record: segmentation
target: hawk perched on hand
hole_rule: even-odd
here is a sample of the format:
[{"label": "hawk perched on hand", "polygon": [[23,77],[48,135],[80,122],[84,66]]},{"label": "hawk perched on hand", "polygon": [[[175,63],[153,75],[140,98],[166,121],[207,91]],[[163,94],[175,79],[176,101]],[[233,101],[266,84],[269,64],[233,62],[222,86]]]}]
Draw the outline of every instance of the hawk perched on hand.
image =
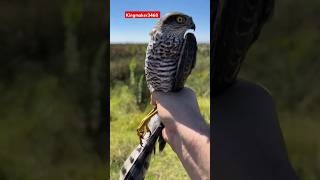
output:
[{"label": "hawk perched on hand", "polygon": [[[150,33],[151,39],[147,47],[145,63],[145,75],[148,87],[151,93],[155,91],[167,92],[178,91],[182,89],[188,76],[189,76],[196,63],[197,43],[194,35],[191,30],[195,30],[195,25],[192,18],[185,14],[178,12],[173,12],[162,17]],[[159,146],[160,152],[164,147],[165,143],[161,133],[164,126],[160,121],[156,108],[153,109],[141,123],[137,130],[141,141],[140,145],[136,148],[125,162],[120,173],[120,179],[144,179],[152,151],[155,148],[156,140],[159,139]]]}]

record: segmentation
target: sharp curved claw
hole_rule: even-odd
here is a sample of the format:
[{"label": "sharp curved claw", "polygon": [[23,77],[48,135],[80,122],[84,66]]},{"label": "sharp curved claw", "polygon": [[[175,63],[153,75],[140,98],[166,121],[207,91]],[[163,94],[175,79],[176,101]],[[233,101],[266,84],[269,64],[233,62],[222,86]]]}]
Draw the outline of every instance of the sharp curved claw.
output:
[{"label": "sharp curved claw", "polygon": [[140,144],[142,145],[142,140],[144,136],[147,132],[151,133],[150,128],[149,130],[148,124],[151,118],[156,114],[157,114],[157,108],[155,107],[152,111],[148,113],[148,114],[140,123],[137,129],[137,134],[140,140]]}]

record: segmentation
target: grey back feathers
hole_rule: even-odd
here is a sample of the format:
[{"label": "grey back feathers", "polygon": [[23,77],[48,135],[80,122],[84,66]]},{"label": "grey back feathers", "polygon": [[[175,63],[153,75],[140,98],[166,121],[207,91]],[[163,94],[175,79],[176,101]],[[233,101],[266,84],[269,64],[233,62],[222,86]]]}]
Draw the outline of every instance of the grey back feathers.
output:
[{"label": "grey back feathers", "polygon": [[195,66],[196,61],[197,49],[197,44],[195,36],[191,33],[187,33],[184,38],[184,42],[182,48],[181,54],[178,63],[176,73],[174,80],[173,87],[172,91],[178,91],[183,88],[188,76],[190,75],[192,70]]}]

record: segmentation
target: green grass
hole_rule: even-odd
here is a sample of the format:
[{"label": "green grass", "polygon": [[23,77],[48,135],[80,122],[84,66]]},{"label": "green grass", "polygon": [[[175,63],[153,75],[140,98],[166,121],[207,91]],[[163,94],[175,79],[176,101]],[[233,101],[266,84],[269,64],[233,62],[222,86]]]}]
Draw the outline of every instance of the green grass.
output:
[{"label": "green grass", "polygon": [[[143,117],[151,110],[151,106],[147,105],[146,109],[140,109],[136,103],[136,100],[134,88],[130,84],[130,75],[129,64],[133,57],[137,62],[137,68],[134,72],[138,78],[143,72],[145,45],[113,45],[111,48],[111,71],[116,73],[111,74],[111,83],[110,106],[111,110],[110,133],[110,171],[111,179],[118,179],[120,169],[124,161],[139,142],[136,132],[136,128]],[[210,70],[209,45],[200,45],[197,60],[197,65],[185,85],[195,90],[200,108],[203,115],[207,122],[209,122],[210,116],[210,91],[209,72]],[[176,155],[168,144],[162,153],[157,152],[153,157],[152,155],[151,163],[147,174],[146,179],[189,179],[181,163]],[[117,71],[118,68],[124,69],[120,71]],[[118,56],[120,60],[118,62]]]}]

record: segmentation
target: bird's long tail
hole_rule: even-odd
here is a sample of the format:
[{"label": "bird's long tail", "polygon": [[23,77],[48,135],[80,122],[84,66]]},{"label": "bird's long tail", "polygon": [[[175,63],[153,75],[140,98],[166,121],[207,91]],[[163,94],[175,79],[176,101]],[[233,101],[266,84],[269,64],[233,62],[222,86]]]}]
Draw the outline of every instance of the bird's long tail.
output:
[{"label": "bird's long tail", "polygon": [[162,137],[162,130],[164,127],[158,115],[157,114],[153,116],[148,124],[150,131],[143,136],[142,143],[137,146],[126,160],[120,171],[120,180],[140,180],[144,179],[145,176],[150,163],[150,159],[153,151],[155,152],[156,141],[158,140],[159,142],[159,148],[161,152],[164,148],[165,142]]}]

